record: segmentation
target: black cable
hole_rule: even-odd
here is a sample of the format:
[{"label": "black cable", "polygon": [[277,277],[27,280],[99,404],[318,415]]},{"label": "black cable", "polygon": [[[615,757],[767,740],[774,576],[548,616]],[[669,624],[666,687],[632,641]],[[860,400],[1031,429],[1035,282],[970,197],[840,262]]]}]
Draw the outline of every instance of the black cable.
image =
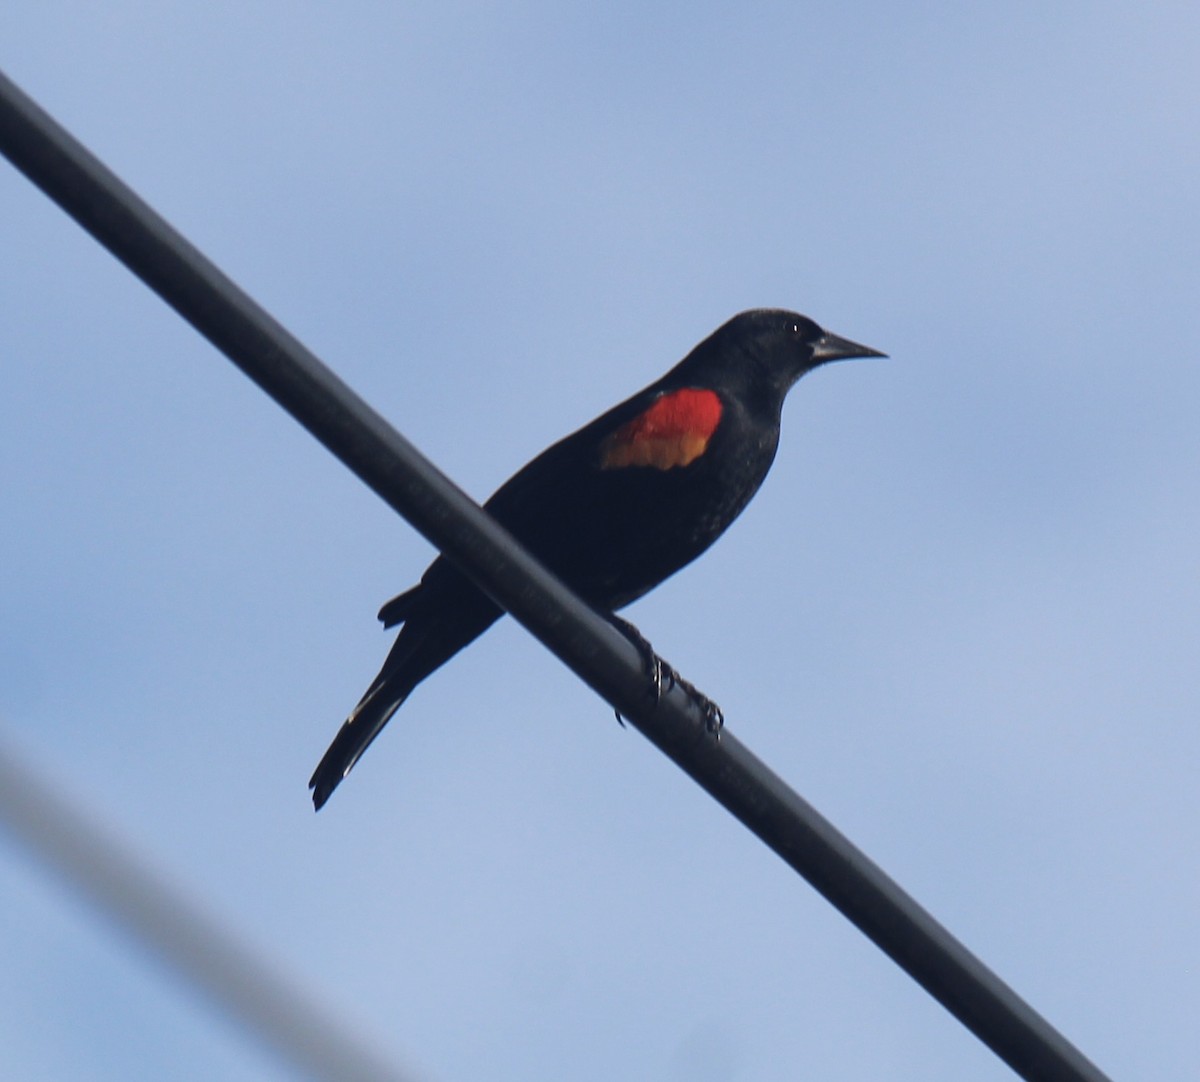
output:
[{"label": "black cable", "polygon": [[1043,1082],[1104,1082],[1102,1073],[851,843],[726,730],[719,742],[708,732],[696,704],[679,688],[672,689],[656,707],[649,698],[641,657],[626,640],[525,553],[512,538],[316,358],[27,97],[0,74],[0,151],[229,357],[374,490],[702,786],[765,841],[1022,1077]]}]

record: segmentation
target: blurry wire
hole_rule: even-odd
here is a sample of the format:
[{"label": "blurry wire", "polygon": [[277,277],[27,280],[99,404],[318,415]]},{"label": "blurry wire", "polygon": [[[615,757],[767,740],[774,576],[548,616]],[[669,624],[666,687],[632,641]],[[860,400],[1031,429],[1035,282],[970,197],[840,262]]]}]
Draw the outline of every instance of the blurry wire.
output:
[{"label": "blurry wire", "polygon": [[122,845],[95,826],[93,818],[72,807],[0,748],[0,825],[36,859],[56,873],[104,915],[266,1045],[287,1064],[307,1077],[324,1082],[400,1082],[410,1078],[366,1050],[362,1042],[196,907],[186,896],[169,886]]},{"label": "blurry wire", "polygon": [[0,151],[303,424],[349,467],[644,734],[771,847],[1024,1078],[1049,1082],[1105,1082],[1103,1074],[847,839],[728,732],[717,742],[692,699],[676,686],[655,706],[647,695],[643,659],[625,639],[530,557],[513,539],[311,353],[7,79],[0,75]]}]

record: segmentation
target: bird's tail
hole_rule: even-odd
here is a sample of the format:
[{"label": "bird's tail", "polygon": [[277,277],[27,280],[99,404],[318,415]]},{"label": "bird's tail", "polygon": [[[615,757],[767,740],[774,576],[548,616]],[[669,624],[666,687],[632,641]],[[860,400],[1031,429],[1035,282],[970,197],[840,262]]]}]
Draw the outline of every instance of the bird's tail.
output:
[{"label": "bird's tail", "polygon": [[387,626],[404,624],[378,676],[343,724],[309,781],[314,806],[319,810],[419,682],[484,631],[503,611],[464,578],[449,578],[459,574],[439,558],[419,585],[389,602],[379,614]]},{"label": "bird's tail", "polygon": [[398,685],[381,674],[348,717],[316,768],[309,782],[315,809],[319,810],[409,695],[413,686]]}]

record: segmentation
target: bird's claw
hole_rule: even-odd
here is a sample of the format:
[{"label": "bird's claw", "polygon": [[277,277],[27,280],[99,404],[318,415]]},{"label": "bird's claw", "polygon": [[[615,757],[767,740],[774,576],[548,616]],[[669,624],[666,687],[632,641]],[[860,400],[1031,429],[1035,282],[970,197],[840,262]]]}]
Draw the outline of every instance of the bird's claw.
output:
[{"label": "bird's claw", "polygon": [[[628,621],[614,615],[611,620],[639,652],[650,684],[648,691],[656,707],[665,693],[677,686],[681,688],[696,705],[703,716],[706,730],[718,740],[724,725],[724,715],[719,706],[686,680],[668,663],[657,654],[647,639]],[[613,710],[617,720],[623,729],[625,721],[619,710]]]},{"label": "bird's claw", "polygon": [[700,711],[704,719],[706,731],[719,741],[724,725],[724,715],[720,707],[692,684],[685,680],[672,670],[673,683],[678,685],[688,696]]},{"label": "bird's claw", "polygon": [[[660,702],[663,692],[664,677],[673,672],[656,653],[649,642],[632,623],[614,614],[608,617],[613,624],[638,651],[650,685],[648,691],[653,700],[655,707]],[[625,721],[619,710],[613,710],[617,720],[623,729]]]},{"label": "bird's claw", "polygon": [[664,677],[670,678],[671,670],[653,650],[649,650],[648,655],[644,660],[647,673],[650,683],[650,694],[655,706],[660,702],[663,694]]}]

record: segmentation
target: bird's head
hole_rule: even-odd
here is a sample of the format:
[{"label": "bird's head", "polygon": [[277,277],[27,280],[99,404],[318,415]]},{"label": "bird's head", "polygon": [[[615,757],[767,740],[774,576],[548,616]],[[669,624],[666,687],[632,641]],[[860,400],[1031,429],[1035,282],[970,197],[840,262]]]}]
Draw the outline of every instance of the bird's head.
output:
[{"label": "bird's head", "polygon": [[795,312],[781,309],[755,309],[735,315],[711,337],[721,341],[724,349],[739,353],[758,378],[765,378],[783,394],[805,373],[818,366],[832,361],[864,357],[886,357],[884,353],[830,333],[808,318]]}]

